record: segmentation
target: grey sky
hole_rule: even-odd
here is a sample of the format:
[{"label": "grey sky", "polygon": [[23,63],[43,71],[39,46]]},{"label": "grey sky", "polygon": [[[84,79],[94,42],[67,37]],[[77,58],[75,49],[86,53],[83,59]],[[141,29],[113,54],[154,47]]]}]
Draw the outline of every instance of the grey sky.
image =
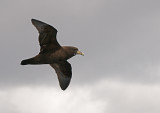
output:
[{"label": "grey sky", "polygon": [[[93,84],[99,84],[101,80],[107,80],[111,83],[117,81],[115,84],[123,84],[120,88],[125,88],[125,85],[134,86],[133,90],[135,91],[134,99],[137,100],[143,96],[143,89],[145,86],[144,93],[149,93],[146,89],[154,90],[152,94],[153,95],[160,94],[157,90],[154,89],[154,84],[159,90],[160,82],[160,38],[160,1],[156,0],[66,0],[49,0],[45,1],[33,0],[15,0],[13,1],[5,0],[0,1],[0,12],[1,16],[0,27],[0,50],[1,54],[0,65],[1,68],[0,73],[0,87],[2,91],[6,92],[6,94],[15,88],[20,87],[29,87],[31,88],[36,87],[40,88],[44,86],[47,88],[49,87],[59,88],[57,79],[54,71],[49,65],[31,66],[20,66],[20,60],[31,57],[35,55],[39,52],[38,37],[38,32],[31,23],[30,19],[33,18],[43,21],[55,27],[58,31],[57,39],[61,45],[70,45],[78,47],[81,51],[85,53],[85,57],[77,56],[69,60],[73,68],[73,78],[69,87],[69,91],[73,95],[72,87],[79,89],[82,86],[91,88]],[[139,109],[136,105],[136,102],[129,101],[131,94],[124,90],[119,90],[117,86],[114,90],[107,90],[109,84],[105,83],[106,90],[98,89],[101,88],[95,85],[97,87],[96,91],[102,92],[106,95],[110,91],[112,96],[105,96],[103,99],[107,101],[110,109],[114,106],[116,102],[111,103],[106,100],[110,97],[111,99],[116,97],[115,93],[122,92],[123,99],[127,101],[124,105],[133,104],[131,109],[135,107],[138,110],[129,113],[148,113],[143,108]],[[102,100],[100,92],[98,93],[96,102],[98,102]],[[142,95],[138,96],[138,91],[135,87],[140,87],[141,93]],[[4,105],[8,105],[12,107],[19,104],[10,105],[10,101]],[[122,109],[123,107],[119,105],[119,111],[125,113]],[[111,113],[116,113],[116,111],[109,109]],[[144,107],[149,106],[147,103],[140,103],[145,105]],[[145,99],[149,98],[151,96],[146,96]],[[151,100],[146,100],[149,104]],[[124,97],[125,93],[128,98]],[[121,98],[118,96],[117,101]],[[156,99],[160,99],[159,95]],[[154,108],[160,111],[157,107]],[[127,87],[126,90],[131,89]],[[152,112],[152,105],[150,108]],[[112,85],[109,87],[112,89]],[[7,89],[8,86],[11,89]],[[105,102],[104,106],[107,106]],[[0,99],[2,98],[0,94]],[[155,111],[154,113],[159,113]]]}]

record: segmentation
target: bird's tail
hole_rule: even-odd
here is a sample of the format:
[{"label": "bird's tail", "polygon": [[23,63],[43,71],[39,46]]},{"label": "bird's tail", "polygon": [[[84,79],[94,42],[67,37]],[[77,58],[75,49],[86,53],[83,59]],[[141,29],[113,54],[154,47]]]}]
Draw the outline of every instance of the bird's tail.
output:
[{"label": "bird's tail", "polygon": [[26,65],[31,63],[31,59],[26,59],[21,61],[21,65]]}]

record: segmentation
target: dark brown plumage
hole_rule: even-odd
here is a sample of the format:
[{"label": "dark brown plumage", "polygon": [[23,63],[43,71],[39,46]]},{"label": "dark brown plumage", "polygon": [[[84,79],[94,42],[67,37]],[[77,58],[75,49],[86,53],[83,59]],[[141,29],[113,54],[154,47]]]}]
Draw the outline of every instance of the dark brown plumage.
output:
[{"label": "dark brown plumage", "polygon": [[56,38],[57,30],[53,27],[45,23],[38,20],[32,19],[32,23],[37,29],[39,33],[39,40],[40,50],[39,54],[34,57],[24,60],[21,63],[21,65],[34,64],[50,64],[50,66],[54,68],[56,73],[57,73],[60,86],[62,90],[65,90],[68,86],[70,82],[72,75],[72,69],[71,65],[67,60],[77,54],[84,55],[83,53],[78,50],[78,48],[70,46],[60,46],[60,44],[58,43]]}]

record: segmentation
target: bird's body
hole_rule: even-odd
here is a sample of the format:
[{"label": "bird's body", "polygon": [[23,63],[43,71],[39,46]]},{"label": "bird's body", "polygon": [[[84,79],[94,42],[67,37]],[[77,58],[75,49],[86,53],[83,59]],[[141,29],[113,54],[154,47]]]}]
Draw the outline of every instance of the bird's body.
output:
[{"label": "bird's body", "polygon": [[36,64],[50,64],[50,66],[54,68],[58,76],[59,83],[61,87],[62,90],[65,90],[68,86],[70,82],[72,75],[72,69],[70,64],[67,60],[77,54],[79,54],[83,55],[83,53],[78,50],[78,48],[70,46],[60,46],[60,44],[58,43],[56,38],[57,30],[53,27],[43,22],[33,19],[31,20],[32,24],[36,27],[39,32],[39,40],[40,50],[39,54],[34,57],[24,60],[21,63],[21,65]]},{"label": "bird's body", "polygon": [[73,51],[73,52],[71,51],[69,51],[71,47],[69,46],[63,46],[56,51],[52,52],[52,51],[41,53],[40,53],[34,57],[24,60],[23,59],[22,65],[29,64],[49,64],[65,60],[67,60],[75,55],[74,51],[78,51],[78,49],[74,47],[72,47]]}]

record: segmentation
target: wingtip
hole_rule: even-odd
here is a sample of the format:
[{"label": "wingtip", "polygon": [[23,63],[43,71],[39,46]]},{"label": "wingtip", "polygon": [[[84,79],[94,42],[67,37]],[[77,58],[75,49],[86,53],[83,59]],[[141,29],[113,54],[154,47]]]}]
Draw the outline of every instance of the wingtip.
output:
[{"label": "wingtip", "polygon": [[66,87],[61,87],[61,88],[64,92],[66,90],[68,86]]},{"label": "wingtip", "polygon": [[70,83],[71,79],[71,77],[58,76],[59,82],[59,84],[61,88],[63,91],[67,89]]},{"label": "wingtip", "polygon": [[36,20],[32,18],[31,21],[32,21]]},{"label": "wingtip", "polygon": [[34,21],[38,21],[37,20],[32,18],[31,20],[32,24]]},{"label": "wingtip", "polygon": [[64,91],[66,90],[61,88],[62,91]]},{"label": "wingtip", "polygon": [[45,23],[40,21],[36,19],[33,19],[32,17],[31,21],[33,25],[40,23],[44,23],[43,24]]},{"label": "wingtip", "polygon": [[55,30],[55,32],[58,32],[57,29],[56,29],[50,25],[44,22],[40,21],[36,19],[31,18],[33,19],[31,19],[32,24],[36,27],[39,32],[42,32],[42,29],[47,26]]}]

